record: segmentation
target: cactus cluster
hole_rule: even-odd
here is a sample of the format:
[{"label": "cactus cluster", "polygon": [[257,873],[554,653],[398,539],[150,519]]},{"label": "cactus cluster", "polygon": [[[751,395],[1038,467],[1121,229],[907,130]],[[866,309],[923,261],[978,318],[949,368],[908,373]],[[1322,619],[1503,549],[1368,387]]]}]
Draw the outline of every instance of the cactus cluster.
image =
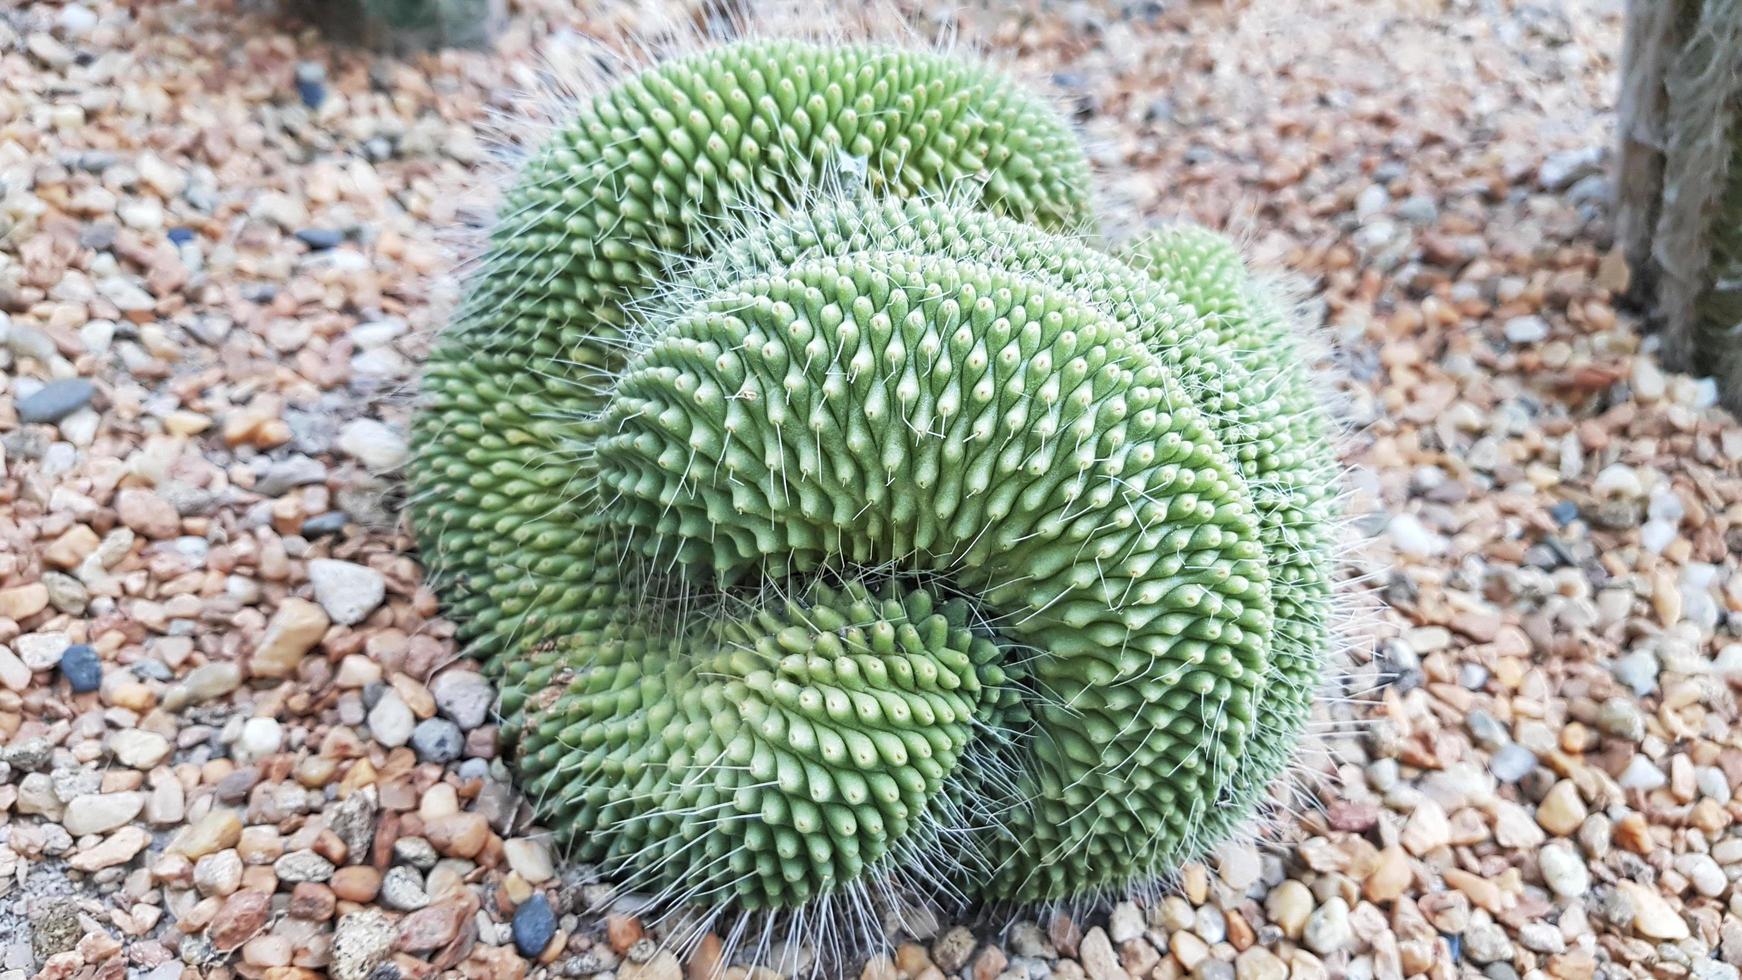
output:
[{"label": "cactus cluster", "polygon": [[463,636],[502,684],[502,713],[526,790],[571,852],[648,891],[717,908],[790,910],[894,881],[967,902],[1044,901],[1103,894],[1154,880],[1234,831],[1293,754],[1328,647],[1334,455],[1286,320],[1222,237],[1179,227],[1109,250],[1090,236],[1088,164],[1067,126],[1043,104],[1000,77],[938,55],[873,46],[761,41],[723,46],[647,70],[587,102],[525,165],[458,315],[430,356],[416,436],[413,517],[427,561]]}]

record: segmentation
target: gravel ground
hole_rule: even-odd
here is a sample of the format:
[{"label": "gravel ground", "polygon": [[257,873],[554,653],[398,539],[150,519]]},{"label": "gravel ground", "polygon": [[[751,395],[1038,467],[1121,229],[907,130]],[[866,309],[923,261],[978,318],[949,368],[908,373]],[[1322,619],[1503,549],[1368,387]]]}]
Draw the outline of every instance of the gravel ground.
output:
[{"label": "gravel ground", "polygon": [[[0,8],[0,882],[0,978],[45,977],[491,977],[707,978],[711,945],[686,964],[658,948],[632,916],[588,913],[610,894],[554,859],[496,759],[490,688],[457,654],[394,509],[417,346],[446,308],[457,194],[487,155],[486,121],[534,78],[535,52],[571,31],[620,39],[644,4],[579,15],[555,0],[521,3],[501,54],[374,60],[223,3],[85,2]],[[1338,341],[1359,562],[1385,603],[1381,633],[1321,720],[1334,777],[1267,839],[1229,846],[1158,899],[1092,915],[941,929],[863,967],[865,980],[1411,977],[1736,977],[1742,960],[1741,744],[1733,688],[1742,684],[1742,426],[1712,405],[1712,384],[1659,371],[1633,317],[1614,303],[1628,270],[1608,249],[1604,167],[1619,37],[1617,3],[1304,0],[1292,5],[1069,4],[961,21],[959,30],[1061,90],[1095,142],[1122,218],[1188,216],[1244,234],[1256,255],[1311,285],[1306,311]]]}]

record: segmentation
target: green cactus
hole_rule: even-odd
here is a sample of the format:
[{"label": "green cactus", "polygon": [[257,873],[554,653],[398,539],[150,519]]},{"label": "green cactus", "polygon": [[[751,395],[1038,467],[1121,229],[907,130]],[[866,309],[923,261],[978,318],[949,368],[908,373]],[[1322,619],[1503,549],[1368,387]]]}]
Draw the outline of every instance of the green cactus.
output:
[{"label": "green cactus", "polygon": [[872,47],[760,42],[723,47],[651,70],[600,95],[533,157],[513,192],[461,313],[432,354],[416,436],[414,522],[445,601],[503,689],[502,711],[527,791],[575,854],[669,897],[720,907],[787,910],[898,880],[966,901],[1038,901],[1100,894],[1156,879],[1232,832],[1293,754],[1327,650],[1334,467],[1326,425],[1285,322],[1224,240],[1196,229],[1171,229],[1113,256],[1066,234],[1087,226],[1087,165],[1062,122],[1004,80],[935,56]]}]

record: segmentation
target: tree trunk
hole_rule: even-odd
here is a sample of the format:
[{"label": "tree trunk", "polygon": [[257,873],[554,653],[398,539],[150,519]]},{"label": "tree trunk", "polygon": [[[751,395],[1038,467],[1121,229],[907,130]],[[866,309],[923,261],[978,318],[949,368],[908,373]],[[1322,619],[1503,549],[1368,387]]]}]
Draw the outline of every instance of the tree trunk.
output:
[{"label": "tree trunk", "polygon": [[1630,295],[1647,309],[1650,323],[1662,332],[1662,358],[1673,369],[1718,377],[1728,404],[1742,409],[1742,176],[1742,0],[1629,0],[1619,105],[1619,145],[1615,232],[1631,273]]},{"label": "tree trunk", "polygon": [[504,15],[504,0],[291,0],[295,14],[320,27],[330,38],[388,53],[403,55],[446,47],[488,47],[500,29]]}]

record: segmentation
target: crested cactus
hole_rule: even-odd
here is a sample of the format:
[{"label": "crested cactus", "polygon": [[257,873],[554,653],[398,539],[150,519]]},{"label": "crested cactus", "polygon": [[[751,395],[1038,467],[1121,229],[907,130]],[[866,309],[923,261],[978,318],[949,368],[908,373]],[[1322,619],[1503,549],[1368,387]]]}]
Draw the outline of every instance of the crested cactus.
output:
[{"label": "crested cactus", "polygon": [[662,896],[721,908],[789,910],[899,882],[963,901],[1046,901],[1105,893],[1156,879],[1235,830],[1292,756],[1327,649],[1334,456],[1285,321],[1222,238],[1174,228],[1111,255],[1072,233],[1088,227],[1087,163],[1054,114],[1000,78],[937,56],[870,47],[756,41],[716,49],[652,69],[597,96],[532,157],[511,194],[462,310],[430,357],[416,439],[414,520],[444,600],[503,688],[502,712],[527,792],[574,853]]}]

